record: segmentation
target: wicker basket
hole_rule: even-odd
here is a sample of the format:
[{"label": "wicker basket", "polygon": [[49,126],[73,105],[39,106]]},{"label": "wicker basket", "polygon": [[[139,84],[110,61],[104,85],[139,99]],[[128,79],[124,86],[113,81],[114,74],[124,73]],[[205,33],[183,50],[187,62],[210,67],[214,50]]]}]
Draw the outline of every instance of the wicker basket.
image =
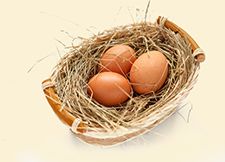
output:
[{"label": "wicker basket", "polygon": [[190,47],[192,51],[195,61],[193,65],[193,73],[187,80],[187,84],[170,100],[160,107],[160,111],[155,111],[150,114],[144,118],[138,121],[140,126],[133,129],[118,129],[114,132],[110,132],[112,133],[102,131],[98,131],[98,129],[92,130],[88,130],[89,124],[79,118],[77,118],[70,112],[63,108],[56,94],[54,89],[55,83],[53,83],[51,78],[47,79],[42,82],[42,87],[47,100],[57,116],[61,119],[62,122],[69,126],[74,135],[83,141],[90,144],[94,144],[108,146],[117,144],[122,143],[133,138],[142,134],[150,130],[166,119],[172,114],[173,114],[181,102],[188,94],[193,87],[197,80],[198,75],[199,71],[200,63],[205,60],[205,55],[203,51],[199,47],[197,43],[182,29],[176,25],[172,22],[164,18],[159,17],[156,23],[160,24],[164,27],[168,29],[173,31],[174,33],[179,34],[184,39],[188,40],[190,43]]}]

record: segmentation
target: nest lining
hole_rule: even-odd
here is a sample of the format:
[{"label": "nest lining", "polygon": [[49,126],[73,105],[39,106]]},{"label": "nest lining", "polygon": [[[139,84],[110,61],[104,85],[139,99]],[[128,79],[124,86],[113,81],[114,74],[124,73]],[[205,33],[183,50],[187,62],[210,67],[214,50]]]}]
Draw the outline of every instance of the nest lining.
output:
[{"label": "nest lining", "polygon": [[[155,23],[141,22],[115,27],[109,30],[106,30],[99,34],[87,39],[85,39],[77,46],[68,47],[69,51],[58,63],[53,70],[51,77],[56,84],[54,88],[56,94],[62,105],[62,109],[65,109],[77,118],[80,118],[82,121],[87,123],[90,130],[98,129],[98,131],[108,132],[112,132],[118,129],[124,128],[126,129],[138,127],[138,123],[144,118],[148,116],[155,111],[160,111],[160,107],[166,104],[175,97],[183,88],[188,87],[189,80],[196,68],[196,64],[193,57],[189,42],[178,34],[163,26],[163,22]],[[137,57],[142,54],[152,50],[158,50],[164,54],[168,61],[168,75],[165,83],[162,88],[154,93],[144,95],[140,95],[132,91],[128,100],[124,103],[116,107],[106,107],[98,103],[87,94],[87,83],[97,72],[97,68],[100,58],[107,49],[118,44],[124,44],[128,45],[135,50]],[[127,77],[129,80],[129,73]]]}]

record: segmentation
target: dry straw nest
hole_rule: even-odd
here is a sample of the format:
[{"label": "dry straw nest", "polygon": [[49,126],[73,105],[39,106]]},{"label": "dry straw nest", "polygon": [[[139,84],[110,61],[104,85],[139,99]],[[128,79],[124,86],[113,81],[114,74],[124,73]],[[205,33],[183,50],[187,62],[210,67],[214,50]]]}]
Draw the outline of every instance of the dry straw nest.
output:
[{"label": "dry straw nest", "polygon": [[[63,111],[68,113],[75,119],[79,119],[77,123],[68,124],[72,127],[76,126],[74,134],[86,142],[92,144],[111,145],[123,142],[147,131],[154,127],[172,114],[181,102],[187,95],[192,88],[198,77],[198,71],[200,66],[199,62],[197,62],[189,41],[185,36],[173,31],[165,26],[166,18],[160,18],[158,22],[153,23],[147,22],[141,22],[115,27],[109,30],[104,31],[87,39],[83,39],[81,43],[77,46],[68,47],[69,51],[58,63],[54,68],[51,77],[53,89],[58,100],[57,103],[61,105],[59,112]],[[107,49],[118,44],[127,44],[135,50],[137,57],[144,53],[153,50],[157,50],[164,54],[168,61],[169,69],[166,81],[162,88],[154,93],[140,95],[132,91],[128,100],[124,103],[116,107],[106,107],[98,103],[87,94],[87,83],[97,72],[97,68],[100,58]],[[77,127],[82,127],[81,122],[83,124],[85,131],[76,131]],[[129,80],[129,73],[127,76]],[[52,98],[48,96],[46,98]]]}]

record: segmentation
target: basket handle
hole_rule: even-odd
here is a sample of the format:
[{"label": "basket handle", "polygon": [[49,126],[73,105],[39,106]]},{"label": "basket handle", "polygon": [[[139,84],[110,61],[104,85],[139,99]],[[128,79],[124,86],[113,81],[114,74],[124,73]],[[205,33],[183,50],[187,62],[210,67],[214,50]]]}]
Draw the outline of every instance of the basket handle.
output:
[{"label": "basket handle", "polygon": [[45,80],[42,83],[42,88],[48,102],[55,113],[63,122],[69,126],[70,126],[73,131],[82,133],[86,132],[86,124],[81,122],[77,117],[77,119],[66,111],[66,110],[61,108],[61,104],[57,97],[53,88],[54,86],[51,79],[50,78]]},{"label": "basket handle", "polygon": [[[191,47],[193,51],[193,54],[196,60],[200,63],[205,61],[205,55],[204,51],[200,48],[193,38],[185,31],[181,28],[172,22],[168,20],[167,19],[164,23],[165,26],[170,29],[176,33],[179,33],[183,38],[186,37],[191,44]],[[160,15],[157,20],[158,25],[159,24],[163,18]]]}]

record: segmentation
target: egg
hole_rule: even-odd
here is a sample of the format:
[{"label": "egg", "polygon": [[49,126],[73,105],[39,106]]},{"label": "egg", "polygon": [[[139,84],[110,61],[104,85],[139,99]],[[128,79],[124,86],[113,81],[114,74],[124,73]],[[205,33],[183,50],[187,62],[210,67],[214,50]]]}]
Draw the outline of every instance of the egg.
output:
[{"label": "egg", "polygon": [[167,77],[168,71],[168,62],[166,58],[161,52],[157,51],[150,51],[148,52],[143,54],[139,56],[137,60],[134,63],[131,68],[130,75],[130,82],[135,92],[139,93],[140,94],[146,94],[157,91],[158,90],[162,87]]},{"label": "egg", "polygon": [[115,72],[120,74],[125,75],[129,72],[132,65],[136,59],[135,51],[129,46],[128,45],[118,44],[120,45],[116,45],[110,48],[104,53],[100,59],[100,62],[98,66],[98,72],[103,72],[108,71]]},{"label": "egg", "polygon": [[112,106],[116,106],[124,102],[128,99],[128,97],[130,94],[131,90],[131,86],[129,82],[125,77],[120,74],[113,72],[103,72],[97,74],[93,77],[89,81],[87,90],[88,94],[94,98],[97,102],[103,105],[108,107]]}]

